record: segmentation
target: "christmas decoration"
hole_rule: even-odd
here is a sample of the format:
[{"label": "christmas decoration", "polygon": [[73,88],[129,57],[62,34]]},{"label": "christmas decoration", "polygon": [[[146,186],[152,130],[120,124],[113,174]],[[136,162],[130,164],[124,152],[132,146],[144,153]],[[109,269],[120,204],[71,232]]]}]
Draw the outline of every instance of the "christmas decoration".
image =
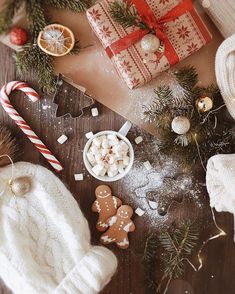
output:
[{"label": "christmas decoration", "polygon": [[183,116],[178,116],[173,119],[171,124],[172,128],[172,129],[175,133],[180,135],[185,134],[189,131],[190,127],[190,122],[188,118]]},{"label": "christmas decoration", "polygon": [[147,34],[149,35],[145,35],[141,40],[141,44],[140,45],[143,51],[145,51],[147,53],[155,53],[159,48],[161,43],[159,39],[156,35],[151,34]]},{"label": "christmas decoration", "polygon": [[[168,287],[173,278],[179,278],[184,272],[184,266],[186,262],[191,263],[189,260],[194,250],[198,240],[199,234],[198,227],[190,222],[185,222],[180,226],[158,234],[152,233],[146,239],[143,257],[143,261],[145,268],[149,288],[155,293],[159,293],[163,294],[167,293]],[[161,251],[160,260],[162,267],[163,274],[159,281],[156,281],[155,274],[156,276],[156,264],[160,264],[157,262],[157,254]],[[165,287],[162,285],[165,284]]]},{"label": "christmas decoration", "polygon": [[198,111],[202,112],[206,112],[211,110],[213,107],[213,102],[211,98],[209,97],[200,97],[200,98],[196,100],[196,106],[198,110]]},{"label": "christmas decoration", "polygon": [[67,54],[74,48],[75,40],[74,35],[72,31],[66,27],[58,24],[53,24],[46,26],[39,34],[37,42],[41,50],[50,55],[58,57],[59,56],[63,56]]},{"label": "christmas decoration", "polygon": [[118,207],[122,205],[122,202],[120,198],[114,196],[110,187],[106,185],[100,185],[96,188],[95,192],[96,198],[92,205],[92,210],[93,212],[97,212],[99,215],[99,217],[97,221],[96,228],[99,231],[105,231],[108,227],[108,223],[107,225],[106,220],[115,215],[117,212]]},{"label": "christmas decoration", "polygon": [[[29,22],[30,40],[20,51],[15,54],[16,66],[20,72],[27,72],[32,69],[33,69],[38,78],[38,81],[43,90],[49,93],[53,92],[55,88],[56,80],[53,70],[53,57],[44,52],[36,45],[39,33],[48,25],[49,25],[51,21],[49,17],[49,9],[52,8],[66,9],[75,12],[79,12],[83,11],[89,7],[91,0],[44,0],[40,1],[30,0],[23,0],[17,1],[5,1],[5,4],[0,12],[0,34],[9,30],[11,26],[14,17],[18,10],[24,5],[27,16]],[[79,50],[79,43],[76,43],[73,50],[71,52],[77,53]]]},{"label": "christmas decoration", "polygon": [[67,78],[60,74],[59,74],[56,81],[55,92],[53,96],[53,101],[56,105],[56,117],[67,116],[71,116],[69,117],[75,118],[83,116],[85,110],[92,106],[94,103],[94,99],[86,93],[86,89],[73,83],[73,81]]},{"label": "christmas decoration", "polygon": [[11,30],[9,34],[10,38],[10,41],[12,44],[21,46],[27,43],[29,36],[28,38],[28,34],[27,31],[22,28],[18,27],[16,27],[12,29]]},{"label": "christmas decoration", "polygon": [[108,229],[105,233],[104,232],[100,238],[100,242],[105,245],[112,243],[116,243],[117,247],[121,249],[126,249],[130,246],[129,245],[128,233],[136,231],[135,230],[135,225],[131,219],[133,212],[132,208],[128,205],[122,205],[117,209],[117,213],[111,217],[108,218],[104,223],[108,225]]},{"label": "christmas decoration", "polygon": [[9,182],[11,183],[9,183],[12,193],[16,196],[23,196],[30,191],[31,187],[31,181],[30,177],[19,177]]},{"label": "christmas decoration", "polygon": [[0,252],[1,258],[0,277],[13,293],[19,292],[19,286],[21,293],[51,293],[55,292],[62,293],[66,290],[67,293],[95,294],[100,292],[110,280],[117,268],[117,260],[114,254],[106,248],[99,246],[91,246],[90,241],[90,232],[88,223],[74,198],[65,186],[53,173],[41,166],[25,162],[18,162],[13,165],[1,168],[0,177],[13,182],[25,178],[30,179],[31,186],[24,198],[15,196],[10,189],[5,189],[1,196],[0,208],[1,214],[1,243]]},{"label": "christmas decoration", "polygon": [[[87,12],[87,17],[94,31],[102,43],[108,55],[112,60],[119,74],[131,89],[138,87],[150,81],[160,73],[198,50],[211,40],[211,36],[205,27],[197,13],[193,8],[191,0],[177,1],[146,0],[122,1],[104,0],[91,7]],[[200,34],[194,32],[199,30]]]},{"label": "christmas decoration", "polygon": [[[205,88],[197,86],[198,78],[195,68],[191,67],[185,67],[176,72],[169,73],[169,85],[163,85],[155,90],[156,98],[153,103],[144,107],[144,119],[150,123],[155,124],[159,131],[160,135],[158,142],[159,149],[163,152],[171,153],[174,152],[183,158],[186,163],[199,160],[204,164],[212,155],[220,153],[230,153],[234,151],[235,145],[232,136],[231,129],[232,127],[230,122],[221,117],[225,108],[220,92],[216,87],[212,86]],[[178,116],[188,118],[184,125],[185,127],[184,131],[188,130],[188,133],[178,134],[182,132],[175,128],[176,132],[172,132],[172,121]],[[212,105],[211,111],[203,112],[198,111],[198,100],[202,97],[208,97],[206,104],[208,110]],[[175,124],[174,122],[173,127],[176,128]]]},{"label": "christmas decoration", "polygon": [[37,92],[36,92],[25,83],[23,82],[13,81],[8,83],[7,83],[2,87],[1,92],[0,101],[4,109],[8,114],[15,122],[27,136],[29,139],[35,146],[39,151],[47,160],[56,171],[60,171],[63,169],[60,163],[39,138],[33,131],[23,118],[19,114],[14,108],[11,104],[9,98],[10,93],[15,90],[19,90],[25,93],[32,102],[37,102],[40,98]]},{"label": "christmas decoration", "polygon": [[[15,138],[13,138],[9,129],[4,126],[1,125],[0,128],[0,165],[1,167],[6,165],[10,163],[9,157],[10,158],[14,158],[16,153],[18,149],[17,147]],[[6,155],[8,156],[5,156]]]}]

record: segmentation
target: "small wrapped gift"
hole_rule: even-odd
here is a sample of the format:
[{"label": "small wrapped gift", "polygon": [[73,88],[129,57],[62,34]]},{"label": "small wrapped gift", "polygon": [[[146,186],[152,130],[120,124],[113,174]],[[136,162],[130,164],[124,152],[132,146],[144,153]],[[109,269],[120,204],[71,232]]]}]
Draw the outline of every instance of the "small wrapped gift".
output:
[{"label": "small wrapped gift", "polygon": [[204,45],[211,40],[211,35],[205,26],[192,4],[192,0],[120,0],[127,1],[128,5],[133,5],[145,26],[142,28],[136,26],[124,27],[116,22],[111,15],[110,10],[110,5],[115,0],[104,0],[87,10],[87,17],[94,31],[102,43],[108,55],[113,62],[119,74],[125,81],[131,90],[145,84],[154,78],[160,73],[198,50]]}]

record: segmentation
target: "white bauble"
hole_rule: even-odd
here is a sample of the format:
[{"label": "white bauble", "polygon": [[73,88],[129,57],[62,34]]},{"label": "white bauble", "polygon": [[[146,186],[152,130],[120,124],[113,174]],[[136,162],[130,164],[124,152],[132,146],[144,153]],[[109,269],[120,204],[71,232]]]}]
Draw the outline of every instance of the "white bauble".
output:
[{"label": "white bauble", "polygon": [[178,116],[173,119],[171,124],[172,128],[172,129],[175,133],[180,135],[184,134],[188,132],[190,128],[190,122],[188,118],[183,116]]},{"label": "white bauble", "polygon": [[149,53],[155,53],[159,48],[161,44],[160,40],[159,39],[156,35],[150,34],[146,34],[141,40],[141,48],[144,52]]}]

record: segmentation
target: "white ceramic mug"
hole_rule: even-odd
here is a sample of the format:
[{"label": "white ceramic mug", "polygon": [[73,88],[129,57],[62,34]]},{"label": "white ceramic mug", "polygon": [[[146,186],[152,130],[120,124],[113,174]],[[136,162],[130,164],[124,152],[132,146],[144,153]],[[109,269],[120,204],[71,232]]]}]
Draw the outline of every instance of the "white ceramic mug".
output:
[{"label": "white ceramic mug", "polygon": [[[134,161],[134,151],[132,146],[130,142],[126,137],[126,136],[130,129],[132,125],[129,121],[127,121],[118,132],[109,130],[104,131],[97,133],[91,138],[88,140],[84,148],[83,155],[83,160],[86,168],[91,175],[95,178],[101,181],[106,182],[111,182],[119,180],[125,176],[131,169]],[[107,175],[103,176],[97,176],[92,170],[92,166],[88,160],[87,157],[87,153],[91,145],[94,138],[104,135],[110,135],[108,134],[116,135],[119,139],[124,141],[128,146],[129,148],[129,154],[130,160],[129,164],[125,169],[123,173],[119,173],[119,174],[113,177],[108,177]]]}]

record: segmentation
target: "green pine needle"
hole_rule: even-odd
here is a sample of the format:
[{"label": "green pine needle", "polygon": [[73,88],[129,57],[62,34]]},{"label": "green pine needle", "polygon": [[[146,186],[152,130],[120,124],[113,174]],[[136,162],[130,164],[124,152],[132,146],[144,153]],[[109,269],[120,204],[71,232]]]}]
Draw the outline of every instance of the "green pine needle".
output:
[{"label": "green pine needle", "polygon": [[147,25],[142,22],[139,16],[137,11],[133,5],[129,5],[127,2],[123,1],[124,2],[115,1],[111,3],[110,4],[109,11],[111,15],[114,20],[115,21],[125,28],[127,28],[133,26],[137,26],[141,28],[142,29],[148,29]]},{"label": "green pine needle", "polygon": [[77,12],[85,11],[91,5],[91,1],[89,0],[79,0],[75,1],[67,0],[59,0],[61,1],[55,0],[43,0],[46,2],[51,6],[56,8],[63,9],[67,9],[72,11]]},{"label": "green pine needle", "polygon": [[20,73],[29,72],[32,68],[38,79],[38,82],[42,89],[49,94],[55,90],[56,80],[53,69],[53,57],[48,55],[39,49],[38,45],[27,44],[29,45],[24,46],[21,51],[17,52],[14,57],[15,57],[16,65]]},{"label": "green pine needle", "polygon": [[12,24],[13,18],[15,14],[21,6],[24,0],[20,0],[16,1],[14,0],[10,0],[6,2],[5,1],[3,8],[0,13],[0,34],[4,33],[5,32],[10,28]]},{"label": "green pine needle", "polygon": [[[232,125],[225,121],[222,114],[225,108],[221,94],[217,86],[211,85],[207,87],[200,87],[197,85],[198,81],[198,76],[195,68],[191,66],[184,67],[177,71],[173,72],[175,80],[173,84],[161,86],[154,90],[156,97],[152,103],[143,107],[144,120],[155,125],[158,129],[161,136],[159,139],[159,150],[167,154],[176,153],[181,156],[187,165],[193,164],[200,159],[197,144],[199,145],[200,155],[204,164],[213,155],[221,153],[235,153],[235,144],[230,131]],[[171,124],[173,119],[178,116],[186,116],[190,121],[190,131],[183,135],[177,135],[172,130]],[[207,96],[211,98],[213,102],[213,112],[200,113],[196,107],[196,100],[203,96]],[[175,81],[177,86],[175,86]]]},{"label": "green pine needle", "polygon": [[[187,221],[180,226],[171,230],[166,231],[159,234],[152,233],[146,238],[145,245],[143,255],[143,261],[145,268],[146,276],[146,280],[148,284],[148,288],[152,290],[155,293],[162,293],[162,285],[167,281],[171,280],[175,278],[179,278],[184,273],[185,265],[185,261],[190,258],[197,244],[199,237],[199,232],[198,228],[195,224],[190,221]],[[162,267],[162,277],[157,281],[156,269],[159,265],[158,256],[160,259],[160,263]]]},{"label": "green pine needle", "polygon": [[[43,30],[50,22],[48,10],[50,8],[57,8],[70,10],[74,12],[81,12],[88,8],[91,4],[92,0],[17,0],[19,1],[10,0],[5,2],[4,8],[0,13],[0,34],[9,30],[12,24],[12,21],[16,13],[23,4],[25,4],[26,14],[28,19],[31,36],[31,40],[27,45],[22,47],[22,50],[16,53],[15,56],[16,64],[17,68],[21,73],[33,70],[37,76],[39,84],[45,92],[52,93],[55,89],[56,81],[53,68],[54,59],[39,49],[40,48],[36,45],[39,32]],[[77,41],[71,53],[72,54],[77,54],[80,49],[79,44]]]}]

